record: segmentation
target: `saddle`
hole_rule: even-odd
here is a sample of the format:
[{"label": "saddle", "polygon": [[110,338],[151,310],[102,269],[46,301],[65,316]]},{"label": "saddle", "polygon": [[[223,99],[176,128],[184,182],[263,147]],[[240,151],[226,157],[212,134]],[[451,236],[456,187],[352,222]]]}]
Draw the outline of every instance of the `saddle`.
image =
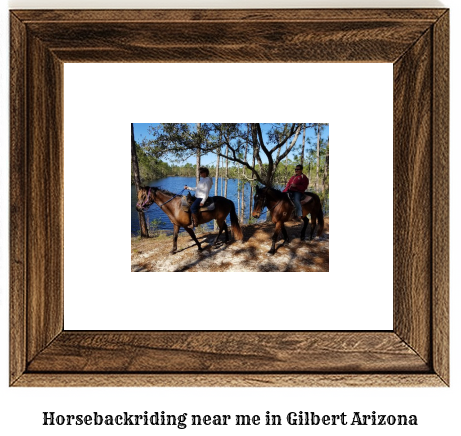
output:
[{"label": "saddle", "polygon": [[[190,212],[190,207],[193,203],[195,201],[196,197],[191,195],[190,192],[189,193],[181,198],[181,209],[185,212]],[[208,197],[203,206],[199,208],[199,212],[210,211],[215,209],[214,197]]]},{"label": "saddle", "polygon": [[[309,192],[306,192],[302,193],[300,201],[301,206],[310,202],[313,198],[310,194]],[[293,199],[293,192],[287,192],[287,195],[289,200],[293,206],[294,207],[295,205]]]}]

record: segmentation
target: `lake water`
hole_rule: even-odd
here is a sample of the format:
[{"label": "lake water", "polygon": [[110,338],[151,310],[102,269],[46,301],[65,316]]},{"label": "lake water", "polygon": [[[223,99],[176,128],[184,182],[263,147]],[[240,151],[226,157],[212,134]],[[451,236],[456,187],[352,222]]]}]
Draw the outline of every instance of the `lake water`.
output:
[{"label": "lake water", "polygon": [[[185,185],[190,186],[196,186],[196,181],[195,177],[169,177],[161,179],[155,180],[145,185],[160,187],[174,193],[180,193],[183,189]],[[150,222],[159,218],[162,222],[158,228],[162,230],[173,231],[173,225],[164,212],[154,203],[146,213],[146,219]],[[133,184],[131,187],[131,232],[132,236],[137,235],[140,229],[138,213],[135,208],[137,202],[136,189]],[[234,179],[229,179],[228,183],[227,198],[233,201],[237,212],[237,191],[238,181]],[[244,223],[247,223],[249,217],[250,187],[249,182],[245,186],[245,216]],[[217,196],[224,195],[224,180],[219,179]],[[215,183],[215,178],[213,178],[213,185],[209,195],[214,197]],[[205,225],[212,230],[214,220]],[[264,221],[266,217],[264,214],[259,221]],[[230,226],[230,219],[228,215],[227,222]],[[187,190],[182,193],[187,195]],[[190,192],[194,195],[194,191]]]}]

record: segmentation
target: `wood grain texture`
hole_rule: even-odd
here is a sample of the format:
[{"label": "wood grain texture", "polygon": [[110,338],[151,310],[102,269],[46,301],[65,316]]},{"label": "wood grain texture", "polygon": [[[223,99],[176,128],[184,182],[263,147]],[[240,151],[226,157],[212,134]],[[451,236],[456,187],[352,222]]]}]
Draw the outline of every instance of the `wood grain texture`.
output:
[{"label": "wood grain texture", "polygon": [[432,288],[433,292],[432,298],[433,314],[432,322],[433,330],[433,363],[435,371],[445,380],[449,383],[449,242],[449,123],[449,12],[447,11],[436,23],[433,30],[434,38],[433,127],[433,170],[432,174],[433,206],[432,216],[433,224],[432,246],[433,250],[432,276],[433,282]]},{"label": "wood grain texture", "polygon": [[[130,11],[16,11],[12,12],[11,197],[11,385],[18,386],[192,386],[446,386],[448,382],[448,101],[448,14],[445,9],[415,10],[390,10]],[[63,123],[62,66],[64,62],[394,62],[394,295],[394,332],[63,332]]]},{"label": "wood grain texture", "polygon": [[14,381],[25,371],[27,362],[26,349],[27,334],[26,327],[26,304],[27,300],[26,285],[27,239],[27,204],[25,200],[26,172],[25,173],[27,147],[26,146],[27,129],[26,116],[26,66],[24,59],[26,48],[26,37],[25,27],[16,17],[12,16],[10,22],[10,54],[11,58],[10,69],[10,139],[10,241],[10,362],[10,381]]},{"label": "wood grain texture", "polygon": [[447,9],[402,9],[397,9],[264,9],[244,9],[208,10],[193,9],[171,10],[35,10],[14,10],[13,13],[25,24],[33,23],[80,22],[90,23],[99,22],[107,23],[116,22],[126,23],[131,22],[182,22],[189,23],[195,21],[203,22],[216,21],[233,22],[231,21],[258,22],[276,21],[281,22],[295,21],[337,21],[341,22],[350,21],[401,21],[406,23],[414,21],[425,21],[429,27],[445,13]]},{"label": "wood grain texture", "polygon": [[31,362],[28,368],[29,372],[43,372],[50,371],[81,373],[92,372],[200,372],[205,373],[292,372],[424,372],[428,373],[430,369],[395,333],[337,332],[221,332],[125,332],[90,333],[80,332],[64,332],[48,347]]},{"label": "wood grain texture", "polygon": [[65,62],[179,62],[273,62],[319,62],[331,62],[333,52],[335,62],[393,62],[413,41],[421,36],[427,29],[427,21],[416,21],[406,24],[401,22],[353,21],[348,22],[326,21],[298,21],[295,26],[290,22],[245,22],[199,22],[193,21],[185,27],[183,22],[133,23],[94,23],[89,30],[87,23],[68,22],[29,24],[28,28],[60,59]]},{"label": "wood grain texture", "polygon": [[432,81],[432,34],[428,30],[405,54],[394,66],[394,330],[405,341],[411,344],[426,362],[430,362],[431,348],[431,308],[432,252],[431,240],[432,226],[432,202],[433,196],[431,191],[432,143],[432,97],[430,92]]},{"label": "wood grain texture", "polygon": [[29,360],[44,348],[63,328],[63,167],[63,65],[36,37],[29,34],[27,44],[28,67],[27,74],[28,91],[27,100],[27,162],[25,167],[27,179],[24,189],[24,193],[27,204],[27,257],[27,297],[28,331],[27,356]]},{"label": "wood grain texture", "polygon": [[111,373],[83,374],[51,373],[53,374],[27,373],[15,383],[15,387],[80,387],[84,386],[105,387],[144,387],[148,386],[163,387],[188,387],[192,386],[199,387],[365,387],[444,387],[445,385],[437,375],[433,374],[358,374],[354,373],[334,374],[265,374],[261,373],[249,374],[130,374]]}]

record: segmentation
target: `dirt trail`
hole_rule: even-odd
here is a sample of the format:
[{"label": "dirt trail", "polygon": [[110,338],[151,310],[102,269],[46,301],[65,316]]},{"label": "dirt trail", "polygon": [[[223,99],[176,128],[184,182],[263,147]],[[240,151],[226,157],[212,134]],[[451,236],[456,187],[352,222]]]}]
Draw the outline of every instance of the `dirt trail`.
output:
[{"label": "dirt trail", "polygon": [[178,238],[178,252],[173,255],[169,253],[172,248],[172,237],[149,238],[149,239],[132,238],[131,249],[131,272],[138,272],[237,272],[329,272],[329,220],[325,217],[325,233],[319,238],[314,238],[312,242],[300,241],[299,237],[301,229],[301,223],[291,222],[286,225],[291,241],[288,246],[281,246],[282,239],[276,245],[276,252],[273,256],[268,254],[274,229],[274,224],[266,223],[242,226],[244,237],[244,242],[231,240],[227,245],[223,243],[224,235],[221,235],[220,241],[216,247],[210,247],[217,233],[211,232],[198,234],[197,237],[204,249],[199,253],[196,245],[187,234]]}]

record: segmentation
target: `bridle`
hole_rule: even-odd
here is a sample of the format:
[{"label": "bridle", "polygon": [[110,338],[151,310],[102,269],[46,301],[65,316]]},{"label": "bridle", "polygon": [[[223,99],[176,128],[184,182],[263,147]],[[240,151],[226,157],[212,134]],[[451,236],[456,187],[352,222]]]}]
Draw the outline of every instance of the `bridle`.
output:
[{"label": "bridle", "polygon": [[148,209],[144,210],[144,207],[148,201],[149,200],[151,188],[149,187],[146,197],[145,201],[143,203],[140,207],[140,210],[141,208],[143,212],[144,212]]},{"label": "bridle", "polygon": [[[145,200],[141,206],[142,211],[145,212],[147,211],[150,206],[150,204],[148,208],[144,209],[144,207],[147,203],[149,200],[150,195],[151,191],[151,187],[150,186]],[[185,188],[178,193],[174,195],[168,200],[160,205],[158,205],[160,208],[171,201],[176,197],[182,194],[182,192],[184,192]],[[154,202],[156,201],[153,202],[156,204],[158,204]]]},{"label": "bridle", "polygon": [[[267,213],[272,211],[273,210],[281,203],[283,199],[281,199],[271,208],[270,209],[268,208],[266,212],[263,212],[265,206],[267,209],[266,199],[267,201],[267,190],[266,191],[263,195],[263,203],[260,215],[261,217],[263,214],[267,214]],[[265,188],[267,189],[269,188]]]}]

